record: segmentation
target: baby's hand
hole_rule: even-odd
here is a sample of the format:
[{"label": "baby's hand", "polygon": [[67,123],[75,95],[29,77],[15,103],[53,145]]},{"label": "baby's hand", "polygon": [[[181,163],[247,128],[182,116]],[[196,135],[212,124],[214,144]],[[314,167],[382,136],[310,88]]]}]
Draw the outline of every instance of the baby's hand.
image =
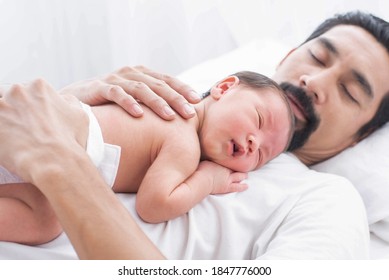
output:
[{"label": "baby's hand", "polygon": [[233,192],[240,192],[245,190],[249,187],[247,184],[240,182],[247,178],[247,173],[235,172],[227,168],[213,162],[207,161],[201,161],[198,169],[202,169],[202,171],[207,171],[210,176],[212,184],[212,189],[211,194],[221,194]]}]

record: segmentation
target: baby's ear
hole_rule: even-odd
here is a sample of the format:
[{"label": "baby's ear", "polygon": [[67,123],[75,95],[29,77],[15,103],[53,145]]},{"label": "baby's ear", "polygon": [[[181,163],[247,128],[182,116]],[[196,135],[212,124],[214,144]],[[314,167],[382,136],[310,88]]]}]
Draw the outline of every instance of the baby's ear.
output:
[{"label": "baby's ear", "polygon": [[236,76],[230,76],[220,81],[211,88],[210,93],[212,97],[216,100],[218,100],[233,87],[237,86],[239,83],[239,78]]}]

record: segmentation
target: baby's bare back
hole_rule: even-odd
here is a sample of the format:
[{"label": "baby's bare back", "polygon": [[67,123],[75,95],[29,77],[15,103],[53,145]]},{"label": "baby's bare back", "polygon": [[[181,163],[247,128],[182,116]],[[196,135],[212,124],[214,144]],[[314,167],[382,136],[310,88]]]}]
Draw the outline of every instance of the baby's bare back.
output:
[{"label": "baby's bare back", "polygon": [[173,121],[165,121],[146,108],[144,108],[145,112],[143,117],[139,118],[133,118],[119,106],[112,104],[91,107],[100,125],[105,143],[121,146],[121,156],[117,176],[113,188],[114,192],[137,192],[140,185],[147,171],[159,154],[163,146],[175,139],[183,138],[181,142],[185,141],[184,138],[194,138],[198,139],[194,123],[183,120],[179,118]]}]

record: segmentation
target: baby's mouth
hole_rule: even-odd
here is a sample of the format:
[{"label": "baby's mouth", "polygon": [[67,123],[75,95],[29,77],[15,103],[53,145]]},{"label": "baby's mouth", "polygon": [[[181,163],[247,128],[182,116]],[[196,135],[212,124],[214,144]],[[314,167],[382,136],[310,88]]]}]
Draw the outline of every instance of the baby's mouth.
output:
[{"label": "baby's mouth", "polygon": [[233,140],[231,140],[232,146],[232,156],[235,157],[243,155],[245,152],[245,150],[243,146],[239,145],[239,143],[238,143]]}]

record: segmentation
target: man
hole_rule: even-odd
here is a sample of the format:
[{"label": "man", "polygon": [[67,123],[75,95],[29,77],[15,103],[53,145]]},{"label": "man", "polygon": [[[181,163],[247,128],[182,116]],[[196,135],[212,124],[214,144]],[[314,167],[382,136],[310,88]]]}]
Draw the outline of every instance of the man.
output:
[{"label": "man", "polygon": [[[388,36],[389,30],[388,23],[369,15],[358,13],[349,13],[327,21],[317,29],[307,41],[288,55],[279,65],[274,79],[282,85],[291,103],[297,122],[296,132],[290,148],[303,163],[308,165],[328,158],[359,141],[387,121],[387,109],[389,85],[384,73],[389,73]],[[62,131],[69,128],[65,124],[76,120],[66,120],[66,108],[75,109],[64,104],[58,111],[47,109],[39,99],[47,100],[56,99],[55,95],[43,93],[53,91],[41,81],[24,88],[17,87],[5,93],[0,108],[2,126],[0,136],[3,146],[18,152],[9,155],[1,150],[0,157],[6,161],[9,169],[18,170],[25,180],[33,183],[47,196],[77,252],[80,258],[159,258],[164,256],[143,232],[135,221],[109,190],[78,144],[86,136],[73,128],[75,139],[62,139]],[[229,238],[223,228],[228,221],[221,219],[220,245],[231,244],[234,238],[241,238],[239,246],[213,248],[203,239],[195,239],[194,245],[179,241],[184,235],[171,234],[170,247],[186,247],[177,252],[167,251],[168,237],[158,243],[158,235],[148,235],[168,257],[209,258],[367,258],[368,235],[361,202],[348,183],[337,177],[315,174],[301,166],[295,158],[289,157],[286,164],[280,164],[282,172],[292,172],[295,176],[286,176],[292,189],[272,186],[261,192],[267,212],[259,224],[256,237],[245,243],[246,237],[242,231],[253,230],[251,226]],[[142,69],[126,69],[102,80],[113,94],[91,94],[81,99],[87,103],[99,102],[103,99],[113,100],[138,116],[141,112],[131,111],[134,100],[124,96],[122,90],[111,85],[118,85],[137,99],[142,99],[140,92],[147,92],[144,102],[157,107],[156,111],[168,118],[172,117],[171,111],[153,95],[151,91],[157,91],[165,100],[170,100],[177,111],[190,116],[190,106],[171,91],[188,92],[186,87],[172,78]],[[20,135],[24,125],[42,128],[25,140],[28,135]],[[250,212],[245,224],[237,222],[239,228],[259,221],[250,221],[249,217],[261,216],[261,212]],[[197,222],[195,215],[202,214],[201,219],[206,219],[206,212],[197,209],[189,219]],[[24,114],[20,108],[22,104],[36,109]],[[6,132],[12,128],[14,135],[19,137],[11,141]],[[85,88],[89,84],[81,83],[79,87],[72,85],[72,90]],[[251,189],[257,189],[261,182],[253,180]],[[32,91],[40,93],[40,99],[28,94]],[[41,122],[42,115],[48,115],[46,125]],[[95,193],[93,201],[86,199],[91,192]],[[267,176],[278,178],[273,169]],[[34,152],[29,151],[26,143],[35,147]],[[39,163],[45,164],[45,170],[39,169]],[[217,203],[216,198],[206,206]],[[208,254],[198,254],[201,249]],[[142,225],[142,230],[147,230],[147,226]],[[193,225],[189,222],[188,230]]]}]

